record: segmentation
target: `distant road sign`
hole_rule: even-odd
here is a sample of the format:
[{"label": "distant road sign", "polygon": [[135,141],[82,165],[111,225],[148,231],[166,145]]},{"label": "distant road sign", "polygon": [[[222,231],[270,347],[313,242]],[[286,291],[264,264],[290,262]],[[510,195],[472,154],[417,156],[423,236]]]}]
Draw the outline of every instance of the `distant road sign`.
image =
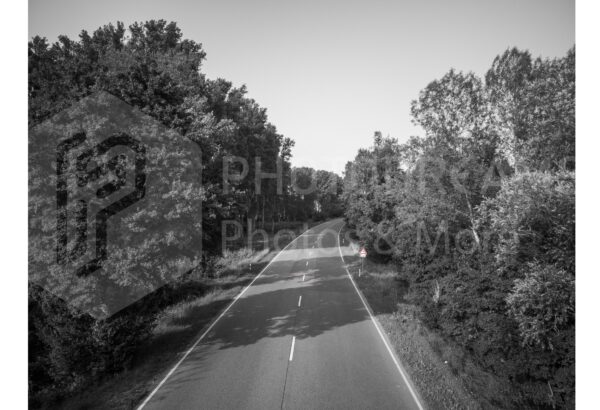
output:
[{"label": "distant road sign", "polygon": [[367,251],[364,247],[360,249],[359,254],[361,258],[366,258],[367,256]]}]

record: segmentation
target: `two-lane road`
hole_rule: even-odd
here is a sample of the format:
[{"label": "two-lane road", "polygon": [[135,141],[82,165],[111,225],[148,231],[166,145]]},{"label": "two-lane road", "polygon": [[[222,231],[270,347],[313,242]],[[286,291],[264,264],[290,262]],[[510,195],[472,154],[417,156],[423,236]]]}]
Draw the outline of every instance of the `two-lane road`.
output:
[{"label": "two-lane road", "polygon": [[334,220],[314,227],[297,238],[272,260],[253,282],[214,323],[146,399],[139,409],[417,409],[422,407],[384,337],[369,313],[346,269],[342,255],[351,251],[340,246],[338,233],[344,223],[340,220]]}]

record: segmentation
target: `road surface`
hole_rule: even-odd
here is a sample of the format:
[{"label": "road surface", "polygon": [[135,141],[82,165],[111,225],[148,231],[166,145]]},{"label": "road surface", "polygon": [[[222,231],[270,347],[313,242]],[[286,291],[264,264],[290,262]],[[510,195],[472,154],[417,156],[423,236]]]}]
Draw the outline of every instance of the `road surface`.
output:
[{"label": "road surface", "polygon": [[342,220],[334,220],[314,227],[300,236],[278,254],[253,282],[213,324],[138,408],[143,410],[171,409],[420,409],[418,399],[360,296],[345,267],[342,255],[357,252],[340,244],[338,234],[343,224]]}]

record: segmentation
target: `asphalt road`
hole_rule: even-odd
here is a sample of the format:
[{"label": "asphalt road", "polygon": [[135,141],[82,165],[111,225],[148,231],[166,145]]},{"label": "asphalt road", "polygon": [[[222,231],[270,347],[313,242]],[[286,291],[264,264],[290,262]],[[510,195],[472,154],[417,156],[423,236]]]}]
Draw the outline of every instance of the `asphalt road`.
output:
[{"label": "asphalt road", "polygon": [[334,220],[314,227],[299,237],[273,259],[258,277],[215,323],[142,404],[143,409],[408,409],[420,409],[416,397],[358,293],[345,268],[341,254],[356,254],[355,250],[339,245],[338,233],[343,224],[342,220]]}]

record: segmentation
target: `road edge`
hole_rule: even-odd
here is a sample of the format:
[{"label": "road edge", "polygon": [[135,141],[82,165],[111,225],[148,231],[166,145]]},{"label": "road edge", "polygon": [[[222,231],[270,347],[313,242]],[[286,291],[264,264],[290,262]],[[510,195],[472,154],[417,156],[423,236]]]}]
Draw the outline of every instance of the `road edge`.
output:
[{"label": "road edge", "polygon": [[343,221],[337,235],[338,250],[345,270],[352,284],[368,313],[377,331],[403,380],[406,384],[417,406],[420,410],[424,410],[427,408],[422,405],[423,401],[418,392],[414,384],[410,379],[406,370],[402,364],[395,350],[391,347],[392,345],[385,331],[375,316],[368,302],[360,290],[349,271],[345,262],[341,248],[340,234],[346,223]]}]

